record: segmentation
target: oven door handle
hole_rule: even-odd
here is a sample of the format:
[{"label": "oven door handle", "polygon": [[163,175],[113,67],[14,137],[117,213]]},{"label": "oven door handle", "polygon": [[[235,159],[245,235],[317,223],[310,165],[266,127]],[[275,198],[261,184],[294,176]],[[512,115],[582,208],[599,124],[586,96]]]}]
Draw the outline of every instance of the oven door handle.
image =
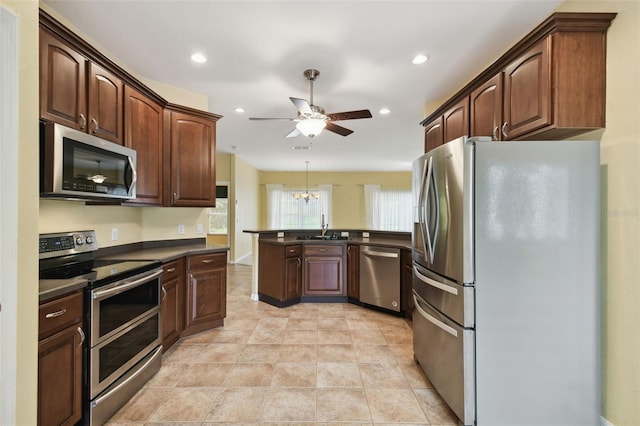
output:
[{"label": "oven door handle", "polygon": [[108,289],[95,291],[93,294],[93,299],[97,299],[107,297],[113,294],[116,294],[140,285],[153,279],[159,276],[163,273],[162,268],[150,274],[131,282],[125,282],[121,285],[116,286]]},{"label": "oven door handle", "polygon": [[153,362],[155,358],[162,349],[161,345],[151,353],[154,354],[141,366],[137,370],[137,372],[132,375],[109,391],[97,398],[91,402],[91,406],[94,407],[109,399],[112,395],[118,392],[119,390],[138,377],[140,373],[144,372],[147,367]]}]

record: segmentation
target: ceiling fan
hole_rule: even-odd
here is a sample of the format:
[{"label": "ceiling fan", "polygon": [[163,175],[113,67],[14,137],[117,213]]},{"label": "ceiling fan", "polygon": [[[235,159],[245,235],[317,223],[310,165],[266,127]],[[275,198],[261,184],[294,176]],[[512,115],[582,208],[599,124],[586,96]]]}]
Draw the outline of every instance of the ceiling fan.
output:
[{"label": "ceiling fan", "polygon": [[367,118],[371,118],[373,114],[368,110],[359,110],[326,114],[323,108],[313,104],[313,84],[320,74],[319,70],[313,69],[306,69],[303,74],[310,81],[310,97],[309,102],[303,99],[291,97],[289,98],[298,110],[298,114],[296,118],[262,118],[250,117],[249,120],[285,120],[296,122],[296,127],[285,136],[288,138],[295,137],[302,134],[310,138],[316,136],[324,129],[343,136],[347,136],[354,132],[351,130],[333,123],[337,121]]}]

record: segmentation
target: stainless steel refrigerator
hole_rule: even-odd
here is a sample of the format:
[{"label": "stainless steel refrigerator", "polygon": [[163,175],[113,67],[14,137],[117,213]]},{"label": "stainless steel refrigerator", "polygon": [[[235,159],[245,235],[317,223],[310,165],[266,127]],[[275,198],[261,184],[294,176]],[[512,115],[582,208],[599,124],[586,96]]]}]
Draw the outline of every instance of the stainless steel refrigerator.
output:
[{"label": "stainless steel refrigerator", "polygon": [[465,425],[562,425],[598,425],[600,421],[600,360],[599,309],[600,305],[599,204],[599,143],[595,141],[540,141],[492,142],[486,138],[460,138],[432,150],[413,163],[414,227],[412,237],[414,311],[413,315],[414,355],[435,388]]}]

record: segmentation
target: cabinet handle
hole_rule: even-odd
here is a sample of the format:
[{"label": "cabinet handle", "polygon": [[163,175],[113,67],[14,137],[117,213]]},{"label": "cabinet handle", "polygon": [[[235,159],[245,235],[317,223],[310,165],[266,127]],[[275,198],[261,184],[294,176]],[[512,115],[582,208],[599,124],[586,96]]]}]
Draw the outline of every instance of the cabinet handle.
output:
[{"label": "cabinet handle", "polygon": [[170,268],[169,268],[165,271],[169,273],[172,272],[173,272],[177,269],[174,267]]},{"label": "cabinet handle", "polygon": [[202,263],[207,263],[205,264],[211,263],[215,260],[213,259],[206,259],[202,260]]},{"label": "cabinet handle", "polygon": [[162,292],[162,296],[161,301],[162,303],[165,299],[167,295],[167,292],[165,288],[163,287],[161,288]]},{"label": "cabinet handle", "polygon": [[349,246],[348,245],[347,251],[349,255],[351,252],[351,248],[353,247]]},{"label": "cabinet handle", "polygon": [[508,123],[506,122],[504,122],[501,129],[502,133],[502,135],[505,137],[503,138],[508,138],[508,134],[506,130]]},{"label": "cabinet handle", "polygon": [[175,204],[176,202],[177,197],[177,193],[175,192],[173,192],[172,197],[172,204]]},{"label": "cabinet handle", "polygon": [[297,258],[297,266],[299,267],[301,266],[301,262],[300,258]]},{"label": "cabinet handle", "polygon": [[499,129],[497,125],[496,127],[494,127],[492,134],[492,140],[496,141],[498,140],[498,136],[497,133]]},{"label": "cabinet handle", "polygon": [[65,309],[63,309],[58,311],[46,314],[45,317],[45,318],[49,319],[51,318],[55,318],[65,314],[68,311]]},{"label": "cabinet handle", "polygon": [[322,248],[318,250],[322,253],[326,253],[327,251],[327,249]]},{"label": "cabinet handle", "polygon": [[93,131],[94,135],[98,129],[99,131],[99,126],[97,120],[94,118],[92,118],[91,121],[93,124],[94,126]]},{"label": "cabinet handle", "polygon": [[82,346],[85,341],[85,334],[80,326],[77,327],[77,332],[78,332],[81,338],[81,342],[80,342],[79,346]]},{"label": "cabinet handle", "polygon": [[81,129],[83,130],[85,129],[87,124],[87,120],[84,114],[83,115],[81,112],[80,117],[82,120]]},{"label": "cabinet handle", "polygon": [[293,249],[289,249],[289,253],[293,253],[296,251]]}]

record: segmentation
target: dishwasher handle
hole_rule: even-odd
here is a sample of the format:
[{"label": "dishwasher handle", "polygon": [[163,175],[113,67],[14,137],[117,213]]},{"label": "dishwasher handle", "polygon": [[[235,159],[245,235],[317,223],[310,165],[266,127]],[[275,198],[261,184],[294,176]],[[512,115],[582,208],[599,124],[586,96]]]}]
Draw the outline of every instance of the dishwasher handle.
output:
[{"label": "dishwasher handle", "polygon": [[364,250],[363,249],[362,254],[369,256],[376,257],[396,258],[400,257],[398,253],[393,253],[380,251],[368,250]]}]

